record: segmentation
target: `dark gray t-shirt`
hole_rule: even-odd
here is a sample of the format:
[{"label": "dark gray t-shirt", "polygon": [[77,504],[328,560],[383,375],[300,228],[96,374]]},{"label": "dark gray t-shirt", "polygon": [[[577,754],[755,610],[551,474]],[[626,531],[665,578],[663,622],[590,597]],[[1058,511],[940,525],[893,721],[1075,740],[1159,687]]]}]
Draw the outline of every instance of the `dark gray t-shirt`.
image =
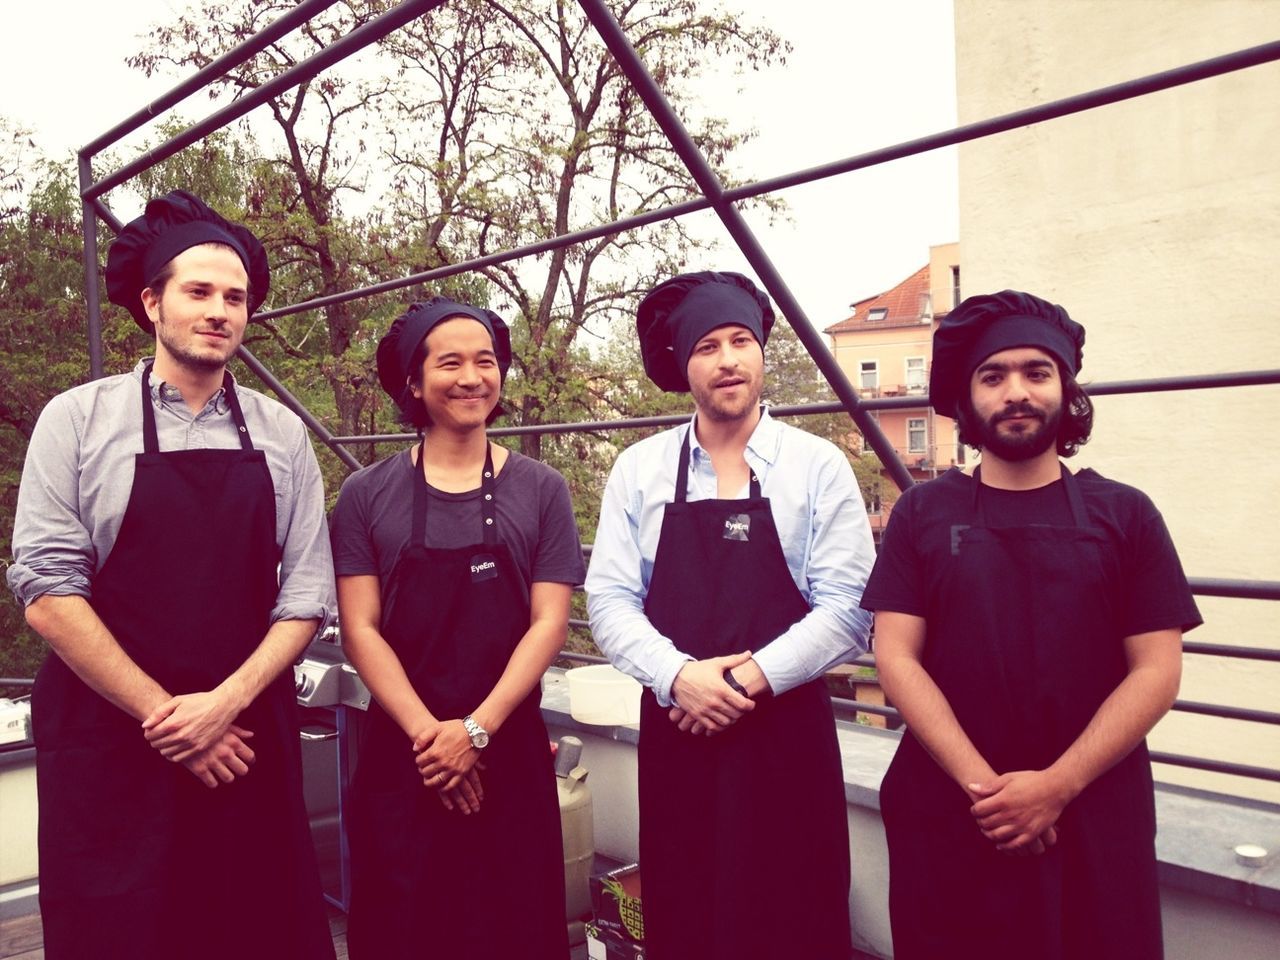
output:
[{"label": "dark gray t-shirt", "polygon": [[[527,600],[531,582],[582,583],[586,570],[567,485],[558,471],[513,451],[495,479],[496,524],[498,536],[510,551]],[[384,596],[394,564],[411,537],[414,470],[409,449],[354,473],[344,483],[332,516],[331,532],[336,575],[378,575]],[[455,549],[483,542],[480,489],[455,494],[429,488],[426,546]]]}]

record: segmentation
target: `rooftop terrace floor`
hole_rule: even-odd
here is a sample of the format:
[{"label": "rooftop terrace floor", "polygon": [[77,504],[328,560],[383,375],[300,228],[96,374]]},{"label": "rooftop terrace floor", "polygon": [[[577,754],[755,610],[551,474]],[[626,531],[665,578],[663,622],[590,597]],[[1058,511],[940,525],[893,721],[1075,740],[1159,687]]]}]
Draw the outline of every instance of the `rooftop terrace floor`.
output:
[{"label": "rooftop terrace floor", "polygon": [[[0,960],[43,960],[42,931],[39,913],[0,920]],[[336,909],[330,907],[330,924],[337,960],[348,960],[346,941],[346,916]],[[587,948],[585,942],[571,948],[569,960],[588,960]],[[877,960],[872,955],[855,951],[849,960]]]},{"label": "rooftop terrace floor", "polygon": [[[43,960],[44,956],[42,931],[40,914],[36,913],[0,920],[0,960]],[[346,944],[346,916],[334,908],[330,908],[330,927],[336,952],[337,960],[347,960],[348,956]],[[574,954],[572,960],[578,960],[578,955]],[[585,948],[580,956],[586,957]]]}]

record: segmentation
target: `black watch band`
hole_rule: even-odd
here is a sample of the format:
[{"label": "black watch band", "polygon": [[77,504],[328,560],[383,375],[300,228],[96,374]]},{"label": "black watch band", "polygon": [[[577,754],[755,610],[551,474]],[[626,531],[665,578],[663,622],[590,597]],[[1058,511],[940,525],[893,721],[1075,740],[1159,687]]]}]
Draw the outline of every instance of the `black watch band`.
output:
[{"label": "black watch band", "polygon": [[722,675],[724,680],[731,688],[742,696],[750,699],[750,695],[747,691],[736,679],[732,674],[730,669],[725,669]]}]

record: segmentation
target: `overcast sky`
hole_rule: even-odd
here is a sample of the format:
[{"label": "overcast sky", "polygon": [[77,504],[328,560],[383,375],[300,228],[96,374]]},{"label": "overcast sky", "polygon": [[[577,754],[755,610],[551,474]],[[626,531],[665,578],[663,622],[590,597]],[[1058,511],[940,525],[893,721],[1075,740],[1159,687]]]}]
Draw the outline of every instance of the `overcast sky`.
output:
[{"label": "overcast sky", "polygon": [[[699,95],[738,126],[755,126],[760,134],[735,160],[739,174],[752,180],[766,178],[951,127],[955,124],[954,53],[951,0],[777,4],[771,0],[732,0],[726,5],[772,27],[794,45],[786,66],[741,78],[710,77]],[[884,291],[926,263],[929,245],[958,239],[955,151],[948,150],[786,191],[789,219],[770,225],[751,218],[757,234],[812,321],[820,328],[844,318],[849,303]],[[170,19],[186,6],[185,0],[133,0],[121,4],[87,0],[43,0],[29,4],[8,4],[5,12],[6,50],[0,61],[0,113],[32,130],[39,147],[50,155],[65,156],[169,89],[179,77],[147,78],[123,64],[150,25]],[[713,267],[746,269],[727,236]],[[196,96],[178,108],[190,119],[208,113],[208,102]],[[710,234],[724,236],[710,213],[698,222]],[[127,219],[140,211],[116,204],[118,214]],[[783,17],[778,10],[813,12]]]}]

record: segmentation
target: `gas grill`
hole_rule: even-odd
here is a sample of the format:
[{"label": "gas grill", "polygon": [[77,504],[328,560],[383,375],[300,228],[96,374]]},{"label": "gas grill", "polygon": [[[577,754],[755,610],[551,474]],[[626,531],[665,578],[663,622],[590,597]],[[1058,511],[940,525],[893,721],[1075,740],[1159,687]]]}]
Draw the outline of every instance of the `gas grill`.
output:
[{"label": "gas grill", "polygon": [[326,899],[345,911],[349,904],[350,870],[345,828],[351,773],[355,767],[360,728],[370,701],[370,692],[343,654],[337,627],[329,627],[315,638],[294,667],[295,690],[300,712],[300,727],[305,801]]},{"label": "gas grill", "polygon": [[354,669],[347,661],[340,645],[338,628],[334,626],[326,629],[313,640],[294,667],[295,689],[299,706],[305,708],[332,708],[346,706],[366,711],[370,701],[369,691]]}]

